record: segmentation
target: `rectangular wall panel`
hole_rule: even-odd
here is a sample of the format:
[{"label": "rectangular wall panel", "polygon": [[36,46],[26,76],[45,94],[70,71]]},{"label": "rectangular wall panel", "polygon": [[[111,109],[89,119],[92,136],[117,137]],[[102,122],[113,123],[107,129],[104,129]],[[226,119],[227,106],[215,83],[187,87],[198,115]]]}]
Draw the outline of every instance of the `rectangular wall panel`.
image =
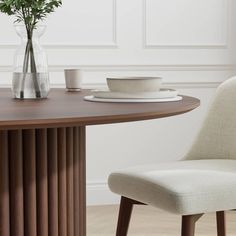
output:
[{"label": "rectangular wall panel", "polygon": [[[89,46],[93,47],[96,46],[115,46],[116,40],[116,0],[66,0],[61,7],[55,10],[56,11],[48,16],[42,24],[47,24],[47,29],[45,35],[42,39],[43,44],[54,46],[82,46],[80,47]],[[0,35],[0,45],[13,45],[18,43],[18,37],[14,31],[13,25],[14,17],[11,18],[4,15],[0,14],[0,28],[4,29],[4,33]]]},{"label": "rectangular wall panel", "polygon": [[50,16],[48,23],[48,27],[47,38],[44,42],[47,44],[73,45],[104,46],[115,46],[115,23],[116,25],[115,18],[116,11],[115,6],[115,0],[67,0],[63,2],[63,7],[56,12],[55,14]]},{"label": "rectangular wall panel", "polygon": [[225,47],[227,43],[227,26],[228,0],[144,0],[144,42],[145,46],[149,47],[198,47]]}]

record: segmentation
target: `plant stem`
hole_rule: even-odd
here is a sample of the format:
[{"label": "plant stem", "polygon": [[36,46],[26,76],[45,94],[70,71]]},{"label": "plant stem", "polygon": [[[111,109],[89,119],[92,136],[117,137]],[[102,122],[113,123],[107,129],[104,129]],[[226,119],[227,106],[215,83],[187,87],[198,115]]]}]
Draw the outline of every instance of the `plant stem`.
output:
[{"label": "plant stem", "polygon": [[29,11],[28,14],[22,6],[22,14],[24,19],[26,31],[27,33],[27,43],[25,51],[24,61],[23,68],[23,77],[22,81],[20,94],[20,98],[24,98],[24,89],[26,76],[28,71],[29,61],[29,56],[30,58],[30,64],[32,77],[35,90],[35,94],[36,98],[40,98],[41,96],[40,88],[39,85],[37,77],[37,70],[34,53],[33,44],[33,40],[32,42],[33,37],[33,33],[34,27],[35,22],[34,21],[32,25],[26,21],[26,16],[29,15]]},{"label": "plant stem", "polygon": [[26,46],[24,58],[23,69],[23,78],[21,82],[20,98],[23,99],[24,97],[24,89],[26,76],[28,71],[29,59],[29,54],[30,50],[29,52],[30,46],[29,41],[27,41],[27,45]]},{"label": "plant stem", "polygon": [[38,81],[37,78],[37,71],[35,59],[34,53],[33,44],[32,40],[28,41],[30,42],[30,58],[31,72],[33,77],[33,81],[35,89],[35,92],[36,98],[40,98],[41,96],[41,94]]}]

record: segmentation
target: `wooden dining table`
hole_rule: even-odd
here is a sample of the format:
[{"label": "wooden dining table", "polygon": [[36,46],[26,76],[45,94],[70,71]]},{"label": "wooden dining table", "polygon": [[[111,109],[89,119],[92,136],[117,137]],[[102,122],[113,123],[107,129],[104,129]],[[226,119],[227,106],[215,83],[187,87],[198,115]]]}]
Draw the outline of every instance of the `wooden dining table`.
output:
[{"label": "wooden dining table", "polygon": [[83,97],[91,93],[88,89],[80,92],[67,92],[63,89],[52,89],[48,99],[38,100],[13,100],[10,89],[0,89],[0,236],[86,236],[86,126],[153,119],[177,115],[190,111],[199,106],[200,102],[197,98],[186,96],[180,101],[176,102],[152,103],[101,103],[84,101]]}]

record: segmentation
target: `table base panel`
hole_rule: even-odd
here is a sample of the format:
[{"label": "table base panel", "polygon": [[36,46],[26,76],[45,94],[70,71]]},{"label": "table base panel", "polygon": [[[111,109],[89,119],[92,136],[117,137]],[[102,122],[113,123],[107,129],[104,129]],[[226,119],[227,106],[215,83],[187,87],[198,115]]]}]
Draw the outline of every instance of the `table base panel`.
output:
[{"label": "table base panel", "polygon": [[37,129],[0,131],[0,235],[5,236],[86,236],[86,185],[85,140],[85,127],[69,127],[59,128]]}]

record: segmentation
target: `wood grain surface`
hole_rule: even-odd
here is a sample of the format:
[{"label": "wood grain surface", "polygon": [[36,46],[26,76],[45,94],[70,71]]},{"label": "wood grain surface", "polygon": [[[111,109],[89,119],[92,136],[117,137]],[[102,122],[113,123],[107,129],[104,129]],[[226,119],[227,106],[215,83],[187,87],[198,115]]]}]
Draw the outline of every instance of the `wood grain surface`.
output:
[{"label": "wood grain surface", "polygon": [[35,128],[67,126],[103,124],[152,119],[180,114],[187,112],[199,106],[200,102],[198,99],[191,97],[183,96],[183,100],[176,102],[154,103],[101,103],[84,101],[83,97],[92,93],[88,89],[81,92],[67,92],[63,89],[52,89],[49,95],[48,99],[36,100],[19,100],[13,99],[10,89],[0,89],[0,129],[6,129]]}]

